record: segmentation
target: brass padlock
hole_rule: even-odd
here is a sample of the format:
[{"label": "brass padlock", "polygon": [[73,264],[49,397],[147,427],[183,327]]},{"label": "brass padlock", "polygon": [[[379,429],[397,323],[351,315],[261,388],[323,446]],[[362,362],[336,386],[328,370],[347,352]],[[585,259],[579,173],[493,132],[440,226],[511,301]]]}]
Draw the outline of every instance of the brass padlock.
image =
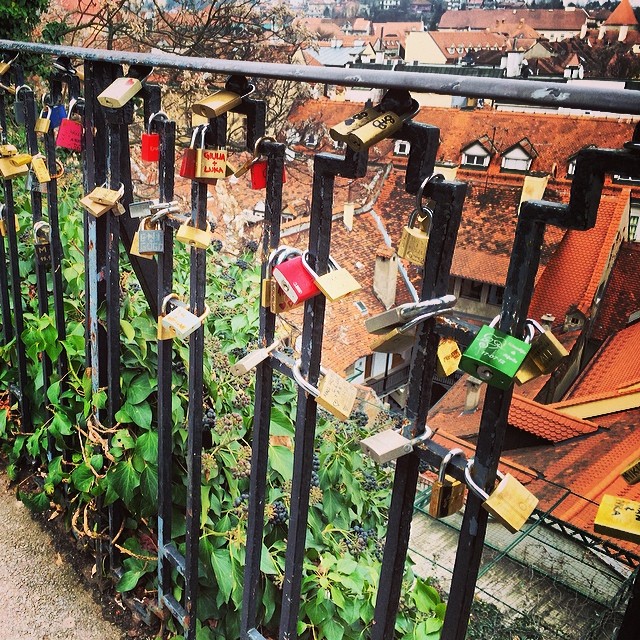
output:
[{"label": "brass padlock", "polygon": [[32,159],[31,155],[27,153],[23,153],[15,155],[10,158],[11,163],[17,166],[21,166],[30,164]]},{"label": "brass padlock", "polygon": [[34,131],[37,133],[41,133],[45,134],[49,131],[51,123],[51,107],[45,106],[41,111],[39,117],[38,117],[34,126]]},{"label": "brass padlock", "polygon": [[83,197],[79,201],[81,205],[88,213],[97,218],[101,217],[105,213],[110,210],[111,206],[109,205],[101,204],[92,199],[89,194]]},{"label": "brass padlock", "polygon": [[302,264],[315,280],[316,285],[329,301],[333,302],[341,298],[362,288],[355,278],[345,269],[340,267],[330,256],[329,261],[330,271],[320,276],[308,265],[308,253],[306,250],[302,256]]},{"label": "brass padlock", "polygon": [[410,216],[408,224],[404,226],[397,252],[399,257],[403,258],[416,265],[423,266],[427,250],[431,220],[431,212],[424,209],[422,213],[415,209]]},{"label": "brass padlock", "polygon": [[0,157],[9,157],[16,156],[18,152],[17,147],[12,144],[0,144]]},{"label": "brass padlock", "polygon": [[437,361],[436,366],[437,374],[442,377],[448,377],[457,371],[462,354],[456,341],[451,338],[441,338],[439,342],[437,353]]},{"label": "brass padlock", "polygon": [[36,178],[39,183],[46,183],[50,182],[51,178],[44,156],[41,154],[32,157],[31,167],[34,173]]},{"label": "brass padlock", "polygon": [[105,186],[95,187],[88,195],[93,201],[99,204],[107,205],[112,209],[124,195],[124,185],[121,183],[118,190],[106,188]]},{"label": "brass padlock", "polygon": [[399,430],[389,429],[370,436],[360,441],[360,447],[365,454],[378,464],[383,464],[397,459],[411,452],[415,444],[430,439],[433,435],[432,429],[425,424],[425,431],[415,438],[411,439],[407,438],[400,433]]},{"label": "brass padlock", "polygon": [[223,114],[241,104],[243,98],[251,94],[255,88],[251,85],[251,89],[244,95],[240,95],[232,91],[224,89],[219,90],[192,105],[192,111],[198,115],[210,119],[215,118]]},{"label": "brass padlock", "polygon": [[196,228],[187,224],[182,224],[176,233],[175,238],[177,240],[198,249],[206,249],[211,243],[213,239],[213,235],[210,231]]},{"label": "brass padlock", "polygon": [[203,146],[196,150],[196,158],[195,181],[215,184],[218,179],[223,179],[226,177],[227,161],[227,151],[223,148],[217,149],[207,148]]},{"label": "brass padlock", "polygon": [[163,253],[164,249],[164,229],[157,227],[152,221],[150,216],[141,220],[138,231],[138,252],[144,254],[154,254]]},{"label": "brass padlock", "polygon": [[241,359],[231,366],[231,372],[234,376],[238,376],[246,374],[268,358],[272,351],[276,349],[280,344],[280,340],[276,340],[269,346],[257,349],[247,354]]},{"label": "brass padlock", "polygon": [[640,502],[621,497],[608,494],[604,494],[600,503],[594,522],[594,532],[628,541],[636,544],[640,544]]},{"label": "brass padlock", "polygon": [[429,512],[432,517],[439,518],[447,517],[457,512],[463,507],[465,492],[465,484],[446,474],[446,468],[453,457],[465,454],[461,448],[454,448],[445,455],[439,468],[438,477],[432,486],[429,508]]},{"label": "brass padlock", "polygon": [[340,420],[348,420],[355,404],[357,393],[356,387],[333,371],[321,367],[321,377],[318,384],[318,388],[314,387],[302,376],[300,369],[301,361],[297,360],[292,369],[293,378],[300,386],[316,399],[317,404],[332,414]]},{"label": "brass padlock", "polygon": [[13,62],[17,59],[19,54],[16,54],[13,58],[7,61],[0,61],[0,76],[6,74],[9,70]]},{"label": "brass padlock", "polygon": [[51,262],[50,231],[50,227],[49,223],[41,220],[34,224],[33,232],[34,240],[34,251],[37,263],[42,266],[49,266]]},{"label": "brass padlock", "polygon": [[369,107],[351,116],[344,121],[336,125],[329,130],[330,137],[334,140],[338,141],[345,142],[349,133],[362,126],[370,122],[382,114],[384,111],[379,105],[375,107]]},{"label": "brass padlock", "polygon": [[535,320],[527,319],[526,324],[532,334],[530,349],[521,366],[515,375],[515,379],[518,384],[523,384],[537,377],[553,372],[569,354],[566,349],[550,331],[546,330]]},{"label": "brass padlock", "polygon": [[471,475],[474,460],[470,458],[465,469],[465,478],[468,486],[484,501],[482,506],[513,534],[519,531],[524,525],[535,509],[539,500],[530,492],[515,478],[509,474],[503,474],[497,470],[497,475],[500,479],[500,483],[490,495],[479,487],[474,481]]},{"label": "brass padlock", "polygon": [[5,179],[12,179],[26,175],[29,171],[29,167],[25,164],[20,164],[18,165],[12,162],[12,157],[0,157],[0,175]]},{"label": "brass padlock", "polygon": [[169,294],[162,303],[162,311],[163,315],[161,319],[162,326],[175,332],[177,338],[184,340],[201,327],[204,321],[210,312],[210,308],[206,304],[204,313],[198,316],[193,313],[185,306],[179,305],[174,302],[174,309],[170,312],[166,314],[166,308],[169,300],[175,299],[175,294]]},{"label": "brass padlock", "polygon": [[139,79],[130,77],[120,77],[114,81],[103,91],[98,95],[97,100],[102,106],[112,108],[121,108],[142,89],[142,84]]}]

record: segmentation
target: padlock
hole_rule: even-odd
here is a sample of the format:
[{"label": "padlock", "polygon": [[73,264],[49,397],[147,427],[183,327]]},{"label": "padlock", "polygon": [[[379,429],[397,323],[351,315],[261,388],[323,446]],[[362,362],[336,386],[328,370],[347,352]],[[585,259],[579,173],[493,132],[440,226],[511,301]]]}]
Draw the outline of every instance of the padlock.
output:
[{"label": "padlock", "polygon": [[261,303],[263,307],[268,307],[273,314],[280,314],[303,304],[303,302],[297,303],[293,303],[280,287],[273,277],[273,267],[280,262],[285,260],[293,256],[301,256],[303,252],[292,247],[280,246],[272,251],[267,261],[265,272],[265,276],[261,284]]},{"label": "padlock", "polygon": [[430,211],[426,209],[421,212],[416,209],[410,214],[408,225],[404,226],[397,252],[398,256],[407,260],[413,264],[420,266],[424,266],[425,259],[428,243],[429,233],[432,217]]},{"label": "padlock", "polygon": [[59,127],[63,119],[67,117],[66,107],[62,104],[56,104],[51,107],[50,119],[51,123],[51,128],[55,129]]},{"label": "padlock", "polygon": [[114,81],[103,91],[97,96],[97,100],[102,106],[110,108],[121,108],[142,89],[142,84],[139,79],[130,77],[120,77]]},{"label": "padlock", "polygon": [[18,151],[16,146],[12,144],[0,144],[0,157],[11,157],[17,155]]},{"label": "padlock", "polygon": [[34,126],[34,131],[37,133],[41,133],[46,134],[50,130],[51,122],[51,109],[46,105],[41,111],[39,117],[38,117]]},{"label": "padlock", "polygon": [[171,312],[166,313],[167,304],[170,300],[175,299],[175,294],[171,294],[164,299],[161,309],[162,309],[161,323],[165,329],[174,330],[177,338],[184,340],[201,327],[204,321],[210,312],[209,306],[205,305],[205,311],[200,317],[191,312],[186,306],[174,303],[174,308]]},{"label": "padlock", "polygon": [[375,107],[369,107],[351,116],[344,121],[329,129],[329,134],[332,139],[338,141],[345,142],[349,133],[362,126],[370,122],[379,116],[384,112],[379,105]]},{"label": "padlock", "polygon": [[315,282],[314,278],[303,264],[303,255],[291,257],[279,263],[274,265],[272,271],[272,276],[276,283],[293,303],[297,303],[305,301],[321,293]]},{"label": "padlock", "polygon": [[418,102],[412,99],[412,105],[410,109],[402,114],[398,114],[393,111],[386,111],[363,125],[358,127],[347,134],[345,140],[346,144],[353,150],[357,152],[364,151],[383,139],[387,138],[395,133],[403,126],[404,122],[411,118],[418,112],[419,108]]},{"label": "padlock", "polygon": [[196,173],[196,161],[197,151],[195,147],[196,141],[202,127],[207,125],[201,125],[193,129],[190,146],[186,149],[183,152],[179,174],[182,177],[190,179],[195,179]]},{"label": "padlock", "polygon": [[0,77],[8,72],[13,62],[17,59],[19,54],[15,54],[13,58],[7,61],[0,61]]},{"label": "padlock", "polygon": [[14,117],[17,125],[25,125],[25,104],[24,99],[20,96],[22,89],[30,89],[28,85],[21,85],[16,88],[15,98],[14,103]]},{"label": "padlock", "polygon": [[16,88],[12,86],[4,84],[0,81],[0,89],[14,96],[16,92]]},{"label": "padlock", "polygon": [[258,138],[255,143],[252,157],[239,168],[235,171],[234,176],[237,178],[244,176],[252,167],[256,163],[263,159],[263,157],[260,151],[260,146],[263,142],[268,141],[275,141],[274,137],[268,136],[263,136]]},{"label": "padlock", "polygon": [[243,96],[236,93],[225,89],[216,91],[216,92],[197,102],[192,105],[192,111],[196,114],[210,119],[215,118],[223,114],[241,104],[243,97],[250,95],[253,90],[253,85],[251,90]]},{"label": "padlock", "polygon": [[594,532],[612,537],[628,541],[636,544],[640,544],[640,502],[621,497],[608,494],[604,494],[599,505],[594,521]]},{"label": "padlock", "polygon": [[637,484],[640,480],[640,459],[637,459],[625,468],[621,473],[621,474],[625,481],[629,484]]},{"label": "padlock", "polygon": [[51,178],[44,156],[42,154],[38,154],[32,157],[31,164],[31,168],[34,173],[37,180],[40,184],[45,184],[49,182]]},{"label": "padlock", "polygon": [[16,166],[21,166],[30,164],[32,160],[32,156],[27,153],[22,153],[13,156],[10,158],[10,162]]},{"label": "padlock", "polygon": [[203,143],[199,149],[196,149],[196,163],[195,180],[207,184],[215,184],[218,179],[223,179],[226,177],[227,157],[227,152],[225,148],[217,149],[206,148]]},{"label": "padlock", "polygon": [[[500,317],[496,316],[489,326],[483,326],[467,349],[463,353],[459,364],[459,368],[492,386],[502,389],[506,389],[510,387],[530,348],[528,342],[518,339],[495,328]],[[528,341],[531,337],[529,329]]]},{"label": "padlock", "polygon": [[268,358],[272,351],[278,347],[281,341],[276,339],[270,346],[257,349],[249,353],[231,366],[231,372],[234,376],[238,376],[246,374]]},{"label": "padlock", "polygon": [[317,287],[325,296],[329,301],[333,302],[341,298],[362,288],[355,278],[346,269],[342,268],[329,256],[329,265],[331,270],[320,276],[308,265],[308,252],[304,251],[302,258],[302,264],[312,277]]},{"label": "padlock", "polygon": [[137,229],[134,233],[129,250],[129,254],[142,258],[151,260],[155,259],[153,254],[146,254],[140,253],[139,248],[139,232]]},{"label": "padlock", "polygon": [[429,508],[429,514],[435,518],[442,518],[450,516],[457,512],[463,507],[465,492],[465,484],[446,474],[446,468],[453,457],[464,454],[463,450],[459,448],[451,449],[443,458],[439,468],[438,477],[432,486]]},{"label": "padlock", "polygon": [[462,354],[456,341],[451,338],[441,338],[438,344],[436,370],[438,375],[442,377],[446,377],[450,376],[457,371]]},{"label": "padlock", "polygon": [[112,214],[115,216],[120,216],[124,214],[126,210],[125,206],[120,202],[116,202],[114,206],[111,209]]},{"label": "padlock", "polygon": [[34,228],[33,232],[34,236],[34,251],[36,259],[39,265],[44,266],[49,266],[51,263],[50,228],[49,223],[41,220],[34,224]]},{"label": "padlock", "polygon": [[[73,112],[77,105],[77,100],[73,99],[70,103],[68,115],[61,120],[56,138],[56,146],[78,152],[81,152],[83,147],[83,126],[81,120],[71,119]],[[53,113],[52,118],[53,121]]]},{"label": "padlock", "polygon": [[321,377],[318,384],[318,388],[313,387],[302,375],[300,368],[302,362],[298,359],[292,368],[293,378],[303,389],[316,399],[316,403],[340,420],[348,420],[355,404],[357,393],[356,387],[343,378],[334,371],[320,367]]},{"label": "padlock", "polygon": [[196,228],[188,224],[182,224],[176,233],[175,238],[177,240],[198,249],[205,249],[210,246],[213,239],[213,235],[210,231]]},{"label": "padlock", "polygon": [[79,201],[82,207],[91,215],[98,218],[110,210],[113,205],[99,203],[92,199],[91,194],[87,194]]},{"label": "padlock", "polygon": [[413,451],[414,445],[427,440],[433,436],[433,432],[429,426],[425,424],[425,431],[415,438],[411,439],[405,437],[397,429],[389,429],[370,436],[360,441],[360,446],[364,454],[371,458],[376,464],[384,464],[397,459]]},{"label": "padlock", "polygon": [[[260,159],[251,164],[250,170],[251,188],[255,190],[266,188],[267,180],[268,161],[265,159]],[[281,181],[284,185],[287,180],[286,171],[283,165]]]},{"label": "padlock", "polygon": [[376,315],[365,320],[365,326],[368,332],[374,334],[383,334],[396,327],[402,326],[411,320],[427,313],[443,313],[452,309],[457,302],[457,298],[453,295],[447,294],[443,296],[427,300],[405,303],[389,310]]},{"label": "padlock", "polygon": [[151,200],[143,200],[129,203],[129,213],[131,218],[138,219],[147,217],[151,215],[151,206],[157,203],[157,201]]},{"label": "padlock", "polygon": [[155,162],[159,161],[160,155],[160,134],[156,132],[151,131],[154,118],[162,116],[167,117],[165,113],[161,111],[151,114],[146,132],[142,134],[141,143],[141,157],[142,161],[151,162]]},{"label": "padlock", "polygon": [[94,188],[88,195],[93,201],[99,204],[109,205],[109,208],[114,207],[124,195],[124,185],[121,183],[118,189],[111,189],[106,187],[106,182],[102,186]]},{"label": "padlock", "polygon": [[5,179],[13,179],[22,176],[27,175],[29,171],[29,168],[27,164],[16,164],[12,162],[13,157],[0,157],[0,175]]},{"label": "padlock", "polygon": [[474,462],[473,458],[467,461],[465,472],[465,478],[468,486],[484,501],[482,506],[513,534],[519,531],[524,525],[535,509],[539,500],[530,492],[515,478],[510,474],[503,474],[497,470],[497,476],[501,479],[499,484],[489,495],[474,482],[471,473]]},{"label": "padlock", "polygon": [[164,249],[164,230],[155,226],[150,217],[141,220],[138,232],[138,249],[139,253],[148,254],[152,254],[163,253]]}]

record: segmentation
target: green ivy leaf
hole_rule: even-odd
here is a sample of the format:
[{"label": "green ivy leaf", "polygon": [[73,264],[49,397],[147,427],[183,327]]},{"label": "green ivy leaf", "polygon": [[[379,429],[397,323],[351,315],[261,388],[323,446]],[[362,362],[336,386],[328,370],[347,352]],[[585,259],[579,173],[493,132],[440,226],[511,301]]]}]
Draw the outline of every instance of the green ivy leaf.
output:
[{"label": "green ivy leaf", "polygon": [[146,511],[155,511],[157,507],[158,485],[158,472],[156,466],[150,464],[145,467],[140,476],[140,489],[142,498],[144,502]]},{"label": "green ivy leaf", "polygon": [[43,512],[49,508],[50,504],[48,496],[43,492],[31,493],[19,491],[18,496],[21,501],[31,510],[37,512]]},{"label": "green ivy leaf", "polygon": [[412,594],[417,608],[420,611],[424,613],[430,613],[435,609],[436,605],[440,603],[440,598],[437,591],[423,580],[417,580]]},{"label": "green ivy leaf", "polygon": [[145,571],[141,570],[130,570],[124,572],[115,587],[116,591],[121,592],[125,592],[130,591],[136,587],[140,578],[144,575]]},{"label": "green ivy leaf", "polygon": [[293,453],[289,448],[279,445],[269,446],[269,461],[273,470],[277,472],[285,482],[292,480],[293,466]]},{"label": "green ivy leaf", "polygon": [[127,388],[126,397],[126,402],[131,405],[136,405],[147,399],[150,394],[155,390],[155,385],[150,382],[149,374],[145,372],[134,377]]},{"label": "green ivy leaf", "polygon": [[222,594],[224,602],[228,602],[233,588],[232,571],[232,566],[228,547],[220,549],[213,549],[211,556],[211,565],[219,588]]},{"label": "green ivy leaf", "polygon": [[119,429],[113,437],[112,442],[112,446],[121,448],[127,450],[131,449],[135,447],[135,441],[127,429]]},{"label": "green ivy leaf", "polygon": [[158,434],[154,431],[147,431],[138,437],[135,444],[135,452],[147,462],[153,463],[157,463],[158,457]]},{"label": "green ivy leaf", "polygon": [[110,478],[112,487],[121,499],[128,504],[132,502],[135,490],[140,484],[140,474],[134,468],[130,460],[123,460],[110,469]]},{"label": "green ivy leaf", "polygon": [[131,323],[121,318],[120,323],[120,327],[122,332],[129,341],[133,342],[135,338],[135,332],[134,328]]},{"label": "green ivy leaf", "polygon": [[322,626],[323,637],[329,640],[342,640],[344,633],[344,629],[340,623],[334,619],[330,618],[324,622]]},{"label": "green ivy leaf", "polygon": [[84,493],[89,492],[95,478],[95,477],[90,467],[85,462],[77,467],[71,474],[71,480],[76,489]]},{"label": "green ivy leaf", "polygon": [[271,412],[271,416],[270,431],[271,435],[280,436],[294,436],[294,426],[292,421],[282,410],[277,407],[272,407]]}]

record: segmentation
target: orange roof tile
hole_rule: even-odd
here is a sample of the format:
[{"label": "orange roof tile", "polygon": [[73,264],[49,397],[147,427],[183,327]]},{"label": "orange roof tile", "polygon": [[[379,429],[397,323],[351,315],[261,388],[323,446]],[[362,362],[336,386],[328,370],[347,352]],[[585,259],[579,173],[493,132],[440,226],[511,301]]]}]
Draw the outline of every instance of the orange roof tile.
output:
[{"label": "orange roof tile", "polygon": [[576,308],[584,314],[588,315],[600,282],[610,262],[615,239],[625,207],[625,197],[608,195],[602,197],[595,227],[587,231],[568,230],[537,283],[530,307],[530,316],[537,317],[551,313],[561,322],[571,308]]},{"label": "orange roof tile", "polygon": [[529,25],[538,31],[547,30],[571,30],[580,31],[587,18],[586,12],[579,8],[573,11],[538,9],[470,9],[462,11],[448,10],[442,15],[438,29],[485,29],[493,27],[496,23],[519,22],[521,18]]},{"label": "orange roof tile", "polygon": [[630,26],[638,26],[638,22],[633,9],[629,0],[621,0],[617,7],[605,21],[604,24],[610,26],[621,26],[625,25]]},{"label": "orange roof tile", "polygon": [[618,332],[607,339],[583,371],[567,395],[567,399],[578,398],[606,392],[615,392],[626,387],[640,383],[640,360],[637,349],[640,344],[640,321]]},{"label": "orange roof tile", "polygon": [[592,338],[596,340],[603,340],[613,333],[625,327],[631,314],[640,310],[640,279],[636,277],[629,278],[629,274],[640,274],[640,243],[634,242],[623,242],[610,276],[593,328]]}]

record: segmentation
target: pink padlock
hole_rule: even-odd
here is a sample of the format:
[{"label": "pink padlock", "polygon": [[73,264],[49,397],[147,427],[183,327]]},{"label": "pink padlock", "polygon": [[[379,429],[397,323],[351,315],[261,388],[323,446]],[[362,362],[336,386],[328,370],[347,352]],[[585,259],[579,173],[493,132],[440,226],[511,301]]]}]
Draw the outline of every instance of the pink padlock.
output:
[{"label": "pink padlock", "polygon": [[70,101],[68,117],[62,119],[59,126],[56,141],[56,146],[74,151],[81,152],[83,145],[83,126],[80,121],[70,119],[73,109],[78,101],[74,99]]},{"label": "pink padlock", "polygon": [[321,293],[308,269],[304,267],[303,262],[304,256],[296,256],[273,266],[272,275],[275,280],[287,297],[294,303],[299,303],[311,298]]}]

